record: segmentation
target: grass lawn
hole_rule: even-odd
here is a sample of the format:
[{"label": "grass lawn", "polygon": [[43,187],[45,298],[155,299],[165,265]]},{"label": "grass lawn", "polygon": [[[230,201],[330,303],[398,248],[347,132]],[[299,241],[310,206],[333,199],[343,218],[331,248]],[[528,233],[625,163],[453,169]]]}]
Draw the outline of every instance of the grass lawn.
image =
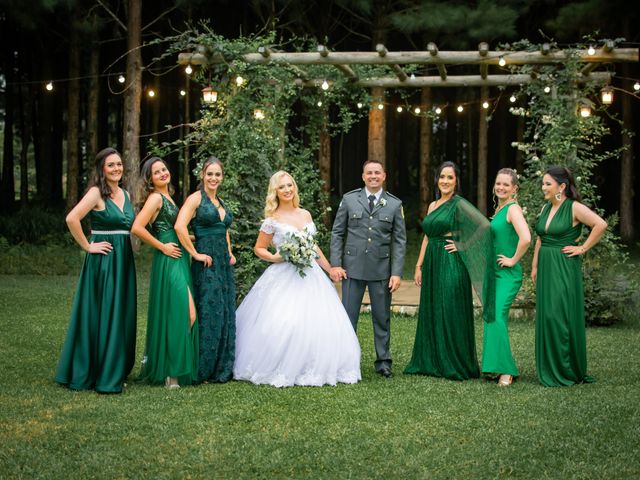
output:
[{"label": "grass lawn", "polygon": [[[415,318],[394,317],[392,343],[395,361],[395,377],[387,381],[373,372],[373,343],[369,316],[362,319],[359,335],[363,349],[363,381],[356,385],[278,389],[239,382],[183,388],[173,391],[130,383],[122,395],[103,396],[90,392],[72,392],[52,382],[66,327],[77,276],[0,276],[0,478],[469,478],[604,478],[639,478],[640,396],[640,327],[636,320],[613,328],[588,329],[589,370],[598,383],[559,389],[543,388],[536,382],[533,351],[533,323],[523,319],[511,324],[513,350],[522,374],[520,381],[505,389],[481,380],[457,382],[400,374],[409,359],[415,330]],[[134,375],[138,372],[144,338],[148,278],[140,278],[138,360]],[[481,344],[481,324],[476,325],[478,348]]]}]

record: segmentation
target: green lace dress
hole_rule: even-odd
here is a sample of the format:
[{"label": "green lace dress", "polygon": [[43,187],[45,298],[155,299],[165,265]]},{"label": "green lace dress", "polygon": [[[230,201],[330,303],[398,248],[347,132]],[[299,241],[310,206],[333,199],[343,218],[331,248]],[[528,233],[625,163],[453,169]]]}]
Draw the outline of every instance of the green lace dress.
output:
[{"label": "green lace dress", "polygon": [[[177,377],[179,385],[188,385],[197,381],[198,363],[198,328],[196,323],[191,328],[189,316],[189,293],[193,290],[187,252],[183,249],[181,258],[174,258],[164,255],[160,250],[155,250],[152,265],[149,292],[149,300],[145,357],[139,380],[154,384],[162,384],[166,377]],[[152,226],[152,233],[162,243],[172,242],[179,244],[177,236],[173,227],[178,213],[178,207],[163,195],[161,208]]]},{"label": "green lace dress", "polygon": [[136,275],[129,233],[135,215],[126,191],[125,202],[122,211],[109,197],[105,202],[105,210],[91,211],[89,215],[92,229],[90,243],[108,241],[114,249],[107,254],[86,254],[73,302],[69,326],[55,377],[56,382],[75,390],[93,389],[101,393],[120,393],[126,378],[134,365],[136,338]]},{"label": "green lace dress", "polygon": [[[518,263],[512,267],[496,267],[496,317],[494,322],[484,321],[484,327],[482,361],[482,374],[504,374],[516,377],[519,373],[514,361],[511,350],[508,333],[508,318],[511,305],[522,284],[523,277],[521,264]],[[504,206],[493,218],[491,223],[495,252],[495,260],[501,254],[510,258],[515,254],[519,238],[512,224],[507,221],[507,214],[511,203]]]},{"label": "green lace dress", "polygon": [[226,234],[233,218],[231,211],[221,202],[225,212],[224,219],[221,219],[220,214],[207,195],[203,191],[201,202],[191,223],[191,227],[195,235],[195,245],[197,252],[212,256],[213,262],[211,267],[205,268],[203,262],[193,261],[191,266],[194,286],[194,298],[197,308],[199,331],[199,362],[198,377],[199,381],[218,382],[225,382],[231,379],[235,357],[235,348],[236,326],[235,322],[236,296],[233,270],[230,264]]},{"label": "green lace dress", "polygon": [[566,386],[578,383],[589,383],[594,380],[587,375],[586,334],[584,314],[584,299],[581,256],[568,257],[561,250],[563,246],[575,245],[582,230],[582,224],[573,225],[572,199],[567,199],[559,206],[547,229],[546,225],[551,207],[550,203],[543,208],[535,227],[536,232],[542,241],[539,250],[536,289],[536,364],[539,381],[545,386]]},{"label": "green lace dress", "polygon": [[[474,318],[471,271],[484,277],[487,263],[493,259],[489,223],[483,215],[463,198],[456,195],[425,217],[421,225],[428,240],[422,268],[422,282],[416,336],[411,360],[403,373],[420,374],[459,380],[479,377],[474,331]],[[448,239],[454,239],[459,252],[449,253],[444,249]],[[474,265],[467,262],[473,258],[482,261]],[[486,289],[480,293],[482,299],[490,291]],[[478,283],[484,283],[482,277]]]}]

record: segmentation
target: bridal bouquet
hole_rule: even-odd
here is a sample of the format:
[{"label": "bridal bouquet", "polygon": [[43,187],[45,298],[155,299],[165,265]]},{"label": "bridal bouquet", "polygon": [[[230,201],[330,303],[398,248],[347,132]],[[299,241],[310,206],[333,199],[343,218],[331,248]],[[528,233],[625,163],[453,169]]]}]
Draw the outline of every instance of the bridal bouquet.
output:
[{"label": "bridal bouquet", "polygon": [[292,264],[296,269],[301,277],[305,277],[304,269],[310,266],[317,257],[315,242],[313,236],[305,230],[297,232],[289,232],[285,234],[284,241],[279,248],[279,252],[285,261]]}]

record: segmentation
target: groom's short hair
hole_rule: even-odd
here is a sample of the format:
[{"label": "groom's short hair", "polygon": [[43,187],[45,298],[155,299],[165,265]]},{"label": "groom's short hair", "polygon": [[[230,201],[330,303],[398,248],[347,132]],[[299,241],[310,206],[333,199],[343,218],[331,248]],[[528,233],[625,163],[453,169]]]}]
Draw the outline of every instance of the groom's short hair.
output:
[{"label": "groom's short hair", "polygon": [[383,172],[385,171],[385,167],[383,163],[381,161],[373,160],[366,160],[363,164],[362,170],[364,171],[367,166],[368,165],[373,163],[378,164],[382,167]]}]

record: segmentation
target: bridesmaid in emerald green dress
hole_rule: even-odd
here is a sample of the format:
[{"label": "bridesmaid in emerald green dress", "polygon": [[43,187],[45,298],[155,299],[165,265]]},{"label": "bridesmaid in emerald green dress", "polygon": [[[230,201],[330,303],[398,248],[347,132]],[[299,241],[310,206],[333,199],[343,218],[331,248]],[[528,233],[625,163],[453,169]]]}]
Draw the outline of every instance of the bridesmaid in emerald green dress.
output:
[{"label": "bridesmaid in emerald green dress", "polygon": [[[144,205],[133,223],[132,233],[155,249],[151,272],[145,356],[140,376],[141,380],[154,384],[164,383],[167,388],[177,388],[181,385],[189,385],[197,381],[198,359],[198,328],[193,326],[196,321],[196,311],[193,299],[188,257],[181,247],[173,226],[179,210],[171,198],[172,189],[170,172],[164,160],[154,156],[144,163],[141,172],[141,186],[138,197],[139,203]],[[151,224],[151,232],[146,229]]]},{"label": "bridesmaid in emerald green dress", "polygon": [[412,357],[404,373],[419,374],[458,380],[480,377],[476,353],[472,288],[473,283],[485,307],[485,315],[493,316],[495,302],[495,285],[493,249],[489,222],[477,209],[457,194],[459,190],[459,169],[451,162],[444,162],[439,168],[436,177],[436,200],[430,204],[427,215],[422,222],[424,236],[415,272],[415,282],[420,288],[420,301],[416,334]]},{"label": "bridesmaid in emerald green dress", "polygon": [[[126,378],[134,365],[136,337],[136,279],[134,262],[129,233],[134,216],[128,193],[119,186],[123,173],[123,163],[116,149],[106,148],[97,154],[95,171],[92,184],[85,195],[66,217],[66,222],[73,237],[83,250],[87,251],[74,298],[69,326],[54,381],[75,390],[95,389],[98,393],[121,393]],[[81,220],[88,215],[91,221],[91,240],[87,239],[82,229]]]},{"label": "bridesmaid in emerald green dress", "polygon": [[482,365],[482,373],[489,376],[499,376],[498,385],[508,387],[519,374],[512,355],[508,333],[508,318],[511,305],[522,284],[522,269],[519,262],[531,243],[531,235],[521,208],[515,201],[518,185],[518,178],[516,172],[508,167],[498,171],[494,185],[494,194],[498,202],[491,223],[497,266],[496,273],[496,303],[495,318],[484,322]]},{"label": "bridesmaid in emerald green dress", "polygon": [[[222,163],[216,157],[210,157],[204,162],[201,173],[202,179],[199,190],[189,196],[180,210],[175,227],[179,240],[192,257],[192,274],[199,329],[199,358],[198,381],[203,382],[226,382],[232,378],[235,350],[236,325],[235,321],[236,299],[234,275],[232,267],[237,262],[232,253],[228,229],[232,223],[233,215],[218,196],[218,189],[224,178]],[[190,222],[195,236],[195,246],[189,236],[187,227]]]},{"label": "bridesmaid in emerald green dress", "polygon": [[[536,286],[536,364],[539,381],[545,386],[566,386],[578,383],[589,383],[594,380],[587,375],[587,368],[583,281],[580,257],[600,240],[608,224],[599,216],[582,203],[571,172],[564,167],[554,166],[546,170],[542,182],[542,191],[548,203],[544,206],[535,227],[537,235],[532,265],[532,278]],[[583,225],[589,226],[591,232],[581,245],[577,244]]]}]

